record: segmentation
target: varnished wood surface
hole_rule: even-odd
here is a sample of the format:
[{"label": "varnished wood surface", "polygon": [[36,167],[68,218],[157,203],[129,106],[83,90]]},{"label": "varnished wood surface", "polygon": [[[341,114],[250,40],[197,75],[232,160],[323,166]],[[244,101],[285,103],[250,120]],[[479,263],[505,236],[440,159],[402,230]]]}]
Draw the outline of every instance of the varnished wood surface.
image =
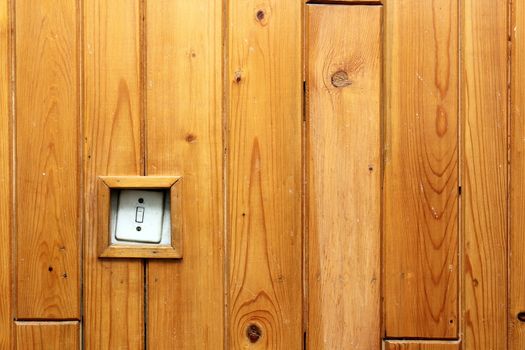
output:
[{"label": "varnished wood surface", "polygon": [[465,0],[463,4],[462,51],[462,105],[464,125],[463,130],[463,163],[462,168],[464,224],[464,260],[463,264],[464,284],[464,350],[495,349],[505,349],[507,345],[507,276],[508,272],[507,259],[507,218],[508,173],[507,169],[508,136],[507,113],[508,96],[507,92],[508,56],[508,2],[504,0]]},{"label": "varnished wood surface", "polygon": [[458,336],[459,310],[458,274],[459,266],[458,186],[459,182],[458,102],[458,0],[398,0],[388,2],[386,8],[385,116],[384,235],[384,293],[385,331],[387,337],[454,338]]},{"label": "varnished wood surface", "polygon": [[85,205],[84,210],[85,233],[84,246],[84,316],[83,334],[85,349],[142,349],[144,345],[144,270],[142,260],[102,260],[98,259],[97,240],[97,177],[105,175],[143,175],[142,118],[141,88],[142,84],[141,75],[140,0],[91,0],[84,2],[84,45],[83,49],[84,71],[84,142],[83,146],[84,156]]},{"label": "varnished wood surface", "polygon": [[11,227],[12,223],[11,198],[11,136],[10,99],[11,95],[10,82],[10,51],[11,39],[10,35],[9,4],[8,0],[1,0],[0,3],[0,297],[0,349],[12,349],[12,292],[11,288],[12,268],[12,235]]},{"label": "varnished wood surface", "polygon": [[18,318],[40,319],[80,318],[80,222],[79,218],[80,178],[80,136],[78,57],[78,30],[77,1],[62,1],[57,2],[37,1],[16,1],[16,120],[15,158],[16,170],[16,270],[17,274],[16,305]]},{"label": "varnished wood surface", "polygon": [[223,2],[219,0],[199,1],[175,0],[147,1],[146,17],[147,67],[146,93],[147,99],[146,115],[147,175],[180,175],[184,178],[181,196],[183,211],[183,259],[179,261],[149,261],[147,273],[148,331],[147,345],[149,349],[223,349],[224,339],[224,255],[223,194],[222,89],[223,39],[222,22]]},{"label": "varnished wood surface", "polygon": [[16,330],[16,350],[76,350],[80,349],[80,327],[79,322],[73,321],[67,322],[16,322],[15,328]]},{"label": "varnished wood surface", "polygon": [[420,341],[422,342],[414,341],[407,342],[399,341],[386,341],[384,346],[384,350],[460,350],[462,345],[458,342],[430,342]]},{"label": "varnished wood surface", "polygon": [[518,350],[525,349],[525,322],[518,320],[518,314],[525,311],[525,214],[525,100],[525,83],[523,79],[525,75],[525,3],[521,1],[513,1],[511,32],[512,47],[511,78],[511,119],[510,129],[511,133],[510,186],[510,242],[509,253],[510,259],[509,304],[509,350]]},{"label": "varnished wood surface", "polygon": [[[193,2],[185,0],[0,0],[0,327],[0,349],[79,349],[82,329],[85,349],[281,349],[302,349],[305,330],[308,348],[379,349],[383,336],[426,340],[385,340],[385,350],[515,350],[524,347],[524,324],[516,320],[516,313],[525,311],[522,230],[525,123],[521,122],[523,65],[521,32],[525,10],[518,0],[341,0],[297,1],[214,0]],[[96,178],[103,176],[184,176],[180,193],[184,259],[167,261],[97,257],[98,212]],[[310,49],[304,31],[309,28],[318,36],[316,61],[327,63],[314,71],[331,77],[317,80],[321,92],[308,95],[323,119],[303,115],[304,56]],[[376,105],[379,67],[366,70],[379,42],[384,43],[382,94]],[[377,257],[376,216],[381,215],[384,280],[375,280]],[[357,76],[330,76],[332,66],[345,65],[346,59],[364,64],[350,68]],[[336,21],[319,17],[310,28],[304,12],[324,7]],[[508,110],[508,40],[512,42],[512,110]],[[83,313],[80,309],[80,250],[83,241]],[[382,283],[384,319],[377,315],[377,286]],[[378,35],[375,12],[385,14],[380,40],[364,40]],[[381,213],[375,209],[381,178],[384,182]],[[302,158],[310,155],[311,171],[303,178]],[[309,121],[309,140],[301,137],[304,116]],[[376,130],[381,129],[382,155],[378,155]],[[302,223],[311,227],[309,239],[303,240]],[[348,126],[336,116],[352,116]],[[301,205],[314,209],[308,218]],[[12,321],[17,317],[43,322]],[[376,334],[382,320],[384,334]]]},{"label": "varnished wood surface", "polygon": [[229,2],[229,61],[226,79],[229,85],[229,100],[227,122],[227,189],[228,265],[228,349],[298,349],[303,347],[302,314],[302,300],[301,161],[302,84],[302,2],[273,0],[269,1],[248,0]]},{"label": "varnished wood surface", "polygon": [[[308,323],[307,348],[312,349],[379,349],[381,327],[380,303],[381,209],[381,150],[380,143],[381,129],[381,8],[376,6],[308,5],[307,10],[308,19],[307,40],[307,152],[306,157],[308,192]],[[347,23],[352,23],[352,30],[340,31]]]}]

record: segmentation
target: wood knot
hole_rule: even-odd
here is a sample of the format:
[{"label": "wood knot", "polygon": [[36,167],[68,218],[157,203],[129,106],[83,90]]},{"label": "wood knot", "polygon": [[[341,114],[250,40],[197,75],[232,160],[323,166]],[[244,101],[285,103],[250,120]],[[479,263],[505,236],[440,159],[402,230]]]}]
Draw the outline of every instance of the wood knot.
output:
[{"label": "wood knot", "polygon": [[247,337],[251,343],[256,343],[260,338],[262,334],[262,332],[259,326],[255,324],[251,324],[247,327],[246,334]]},{"label": "wood knot", "polygon": [[191,143],[195,142],[196,138],[197,139],[196,135],[195,135],[191,133],[189,133],[188,135],[187,133],[185,140],[187,141],[185,142]]},{"label": "wood knot", "polygon": [[242,79],[242,75],[240,71],[236,71],[234,74],[234,80],[236,83],[240,83]]},{"label": "wood knot", "polygon": [[517,319],[521,322],[525,322],[525,313],[523,310],[521,313],[520,311],[517,315]]},{"label": "wood knot", "polygon": [[258,10],[256,13],[256,17],[258,21],[260,21],[264,20],[265,16],[265,12],[262,10]]},{"label": "wood knot", "polygon": [[334,87],[339,88],[343,88],[352,84],[346,71],[341,70],[334,73],[331,78],[331,82]]}]

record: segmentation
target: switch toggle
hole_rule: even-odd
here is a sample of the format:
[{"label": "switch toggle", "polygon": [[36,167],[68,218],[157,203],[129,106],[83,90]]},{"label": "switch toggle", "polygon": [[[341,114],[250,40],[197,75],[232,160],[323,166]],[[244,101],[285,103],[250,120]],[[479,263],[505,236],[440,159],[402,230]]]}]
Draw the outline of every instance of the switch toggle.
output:
[{"label": "switch toggle", "polygon": [[144,219],[144,214],[145,208],[143,207],[138,207],[136,208],[136,212],[135,221],[138,223],[143,223]]}]

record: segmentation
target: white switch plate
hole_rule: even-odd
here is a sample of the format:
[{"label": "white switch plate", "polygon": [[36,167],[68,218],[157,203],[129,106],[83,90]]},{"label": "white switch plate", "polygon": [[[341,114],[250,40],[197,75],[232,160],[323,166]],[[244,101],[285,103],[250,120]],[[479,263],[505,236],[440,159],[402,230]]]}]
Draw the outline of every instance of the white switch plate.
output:
[{"label": "white switch plate", "polygon": [[144,190],[122,190],[118,192],[118,202],[116,206],[114,222],[114,236],[117,242],[121,241],[141,243],[160,243],[162,239],[163,223],[166,221],[164,217],[165,202],[164,198],[166,194],[162,191]]}]

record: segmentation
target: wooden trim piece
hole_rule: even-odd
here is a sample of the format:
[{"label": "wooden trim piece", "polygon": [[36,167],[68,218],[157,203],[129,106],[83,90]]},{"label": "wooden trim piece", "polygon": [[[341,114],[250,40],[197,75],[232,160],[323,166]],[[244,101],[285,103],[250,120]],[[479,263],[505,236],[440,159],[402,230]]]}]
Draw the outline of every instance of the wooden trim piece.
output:
[{"label": "wooden trim piece", "polygon": [[139,350],[144,348],[144,262],[139,259],[100,259],[98,246],[99,218],[100,213],[97,201],[98,176],[110,175],[134,176],[143,175],[144,157],[144,148],[142,144],[142,94],[143,80],[140,74],[142,64],[141,55],[142,46],[140,32],[142,18],[140,9],[142,0],[83,0],[83,64],[84,108],[83,112],[84,156],[84,253],[83,344],[85,350],[112,349],[133,349]]},{"label": "wooden trim piece", "polygon": [[147,349],[222,349],[224,342],[224,217],[222,116],[223,84],[222,76],[223,54],[223,0],[190,1],[184,0],[156,0],[145,2],[145,33],[147,64],[145,68],[147,77],[146,92],[146,173],[149,177],[176,174],[183,176],[183,184],[171,197],[178,197],[185,213],[173,222],[180,223],[187,234],[183,235],[184,256],[182,260],[151,259],[147,265]]},{"label": "wooden trim piece", "polygon": [[100,179],[110,188],[135,188],[156,189],[169,188],[175,184],[180,178],[180,176],[101,176]]},{"label": "wooden trim piece", "polygon": [[[381,334],[381,290],[380,285],[381,265],[381,152],[382,8],[375,6],[353,6],[317,5],[307,7],[308,20],[307,35],[307,91],[306,146],[308,234],[308,322],[307,349],[346,349],[365,350],[379,348]],[[348,30],[339,30],[348,23],[352,23]]]},{"label": "wooden trim piece", "polygon": [[461,316],[459,309],[459,253],[460,249],[459,204],[459,63],[458,43],[459,33],[459,0],[394,0],[387,3],[385,11],[385,97],[383,222],[384,322],[387,338],[407,338],[456,339],[459,335]]},{"label": "wooden trim piece", "polygon": [[16,70],[15,83],[16,87],[15,150],[14,154],[16,162],[15,176],[16,264],[16,318],[47,319],[80,318],[80,268],[81,216],[80,203],[81,189],[80,178],[81,168],[80,149],[82,142],[79,134],[80,124],[79,34],[78,0],[51,3],[40,1],[33,2],[15,1],[16,23]]},{"label": "wooden trim piece", "polygon": [[80,324],[78,321],[36,322],[15,322],[16,340],[16,350],[25,350],[29,349],[36,350],[50,350],[54,349],[67,350],[76,350],[80,349]]},{"label": "wooden trim piece", "polygon": [[411,341],[392,341],[388,340],[384,342],[384,350],[461,350],[461,342],[457,341],[419,341],[415,340]]},{"label": "wooden trim piece", "polygon": [[11,94],[10,73],[11,66],[10,47],[11,43],[10,30],[10,0],[0,0],[0,297],[0,349],[12,349],[12,321],[13,317],[12,308],[12,230],[12,221],[11,202],[12,198],[11,187],[11,130],[11,107],[10,102]]},{"label": "wooden trim piece", "polygon": [[[100,176],[98,182],[98,224],[97,243],[99,251],[99,257],[104,258],[174,258],[178,259],[182,258],[182,204],[181,189],[182,185],[181,176]],[[112,189],[169,189],[170,193],[171,242],[171,246],[155,245],[148,244],[140,245],[118,245],[110,243],[110,229],[109,225],[110,215],[110,198]]]},{"label": "wooden trim piece", "polygon": [[509,345],[508,350],[521,350],[525,348],[525,233],[525,132],[525,1],[512,1],[512,20],[510,33],[512,42],[511,85],[511,143],[510,210],[510,278],[509,283],[510,287],[509,328]]},{"label": "wooden trim piece", "polygon": [[306,5],[313,5],[322,4],[326,5],[330,4],[339,5],[381,5],[385,3],[385,0],[305,0]]},{"label": "wooden trim piece", "polygon": [[508,206],[508,12],[508,0],[462,0],[461,65],[462,78],[461,85],[463,130],[462,201],[464,224],[464,262],[463,266],[464,290],[464,309],[463,350],[506,349],[508,345]]},{"label": "wooden trim piece", "polygon": [[227,142],[226,179],[228,243],[227,271],[228,275],[228,349],[256,348],[263,349],[299,349],[303,347],[302,260],[303,252],[302,219],[302,158],[303,84],[303,1],[273,1],[245,0],[228,2],[229,32],[228,52],[229,56],[226,80],[229,84],[229,95],[226,138]]}]

